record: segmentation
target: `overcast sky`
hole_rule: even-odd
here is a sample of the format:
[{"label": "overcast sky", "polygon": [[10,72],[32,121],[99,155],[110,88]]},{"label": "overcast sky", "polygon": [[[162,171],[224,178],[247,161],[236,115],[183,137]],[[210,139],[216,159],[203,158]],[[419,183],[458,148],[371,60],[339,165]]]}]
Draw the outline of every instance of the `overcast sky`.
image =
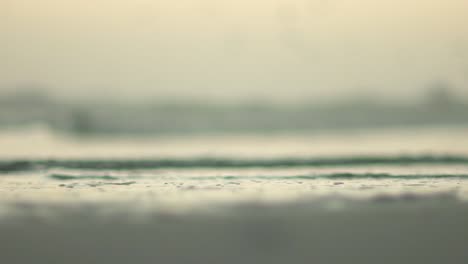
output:
[{"label": "overcast sky", "polygon": [[430,82],[442,80],[452,83],[459,93],[468,97],[468,0],[216,0],[0,0],[0,89],[9,90],[34,84],[43,86],[55,94],[84,97],[105,96],[134,99],[151,99],[168,97],[203,98],[228,100],[263,99],[281,101],[302,100],[306,98],[326,100],[364,94],[389,98],[416,98]]}]

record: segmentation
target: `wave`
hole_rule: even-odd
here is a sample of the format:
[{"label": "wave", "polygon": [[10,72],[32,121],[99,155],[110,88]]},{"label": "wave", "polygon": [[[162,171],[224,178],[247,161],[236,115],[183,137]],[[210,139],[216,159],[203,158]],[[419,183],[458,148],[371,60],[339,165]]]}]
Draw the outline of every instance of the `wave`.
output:
[{"label": "wave", "polygon": [[364,179],[406,179],[410,180],[425,179],[468,179],[468,174],[398,174],[376,173],[333,173],[331,174],[305,175],[283,176],[223,176],[201,177],[192,177],[189,179],[200,180],[212,180],[216,179],[227,180],[243,180],[247,179],[266,180],[315,180],[320,179],[341,180]]},{"label": "wave", "polygon": [[[378,173],[332,173],[328,174],[315,174],[303,175],[277,176],[265,175],[243,176],[242,175],[236,176],[231,175],[225,176],[206,176],[184,177],[184,179],[204,181],[205,180],[316,180],[320,179],[341,180],[366,179],[392,179],[407,180],[430,179],[468,179],[468,174],[400,174]],[[59,174],[49,174],[48,177],[55,180],[65,181],[78,180],[99,180],[110,181],[121,180],[129,178],[134,179],[148,177],[134,176],[122,176],[100,175],[95,175],[85,174],[81,175],[63,173]]]},{"label": "wave", "polygon": [[83,179],[102,180],[118,180],[119,178],[115,176],[105,175],[80,175],[62,174],[50,174],[49,177],[53,179],[60,180],[70,180]]},{"label": "wave", "polygon": [[176,159],[144,159],[134,160],[130,159],[122,160],[102,160],[98,159],[86,160],[20,160],[0,161],[0,172],[6,173],[20,171],[32,171],[44,169],[52,169],[56,168],[71,169],[108,170],[156,169],[163,168],[238,168],[261,167],[273,168],[276,167],[299,167],[303,166],[318,167],[360,166],[379,165],[397,166],[425,164],[428,165],[468,165],[468,157],[464,156],[440,156],[425,155],[421,156],[363,156],[347,157],[325,158],[283,158],[261,159],[208,158]]}]

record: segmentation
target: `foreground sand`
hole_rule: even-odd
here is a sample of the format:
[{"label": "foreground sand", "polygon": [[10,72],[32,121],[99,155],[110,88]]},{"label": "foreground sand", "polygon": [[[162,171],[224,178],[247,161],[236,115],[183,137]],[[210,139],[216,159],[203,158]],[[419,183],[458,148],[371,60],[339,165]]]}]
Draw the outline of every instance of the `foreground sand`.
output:
[{"label": "foreground sand", "polygon": [[[122,263],[316,263],[409,263],[413,264],[468,263],[468,146],[467,129],[455,132],[441,131],[364,137],[359,134],[322,138],[278,137],[268,138],[260,137],[235,139],[215,138],[166,141],[149,143],[97,142],[76,142],[46,134],[29,136],[16,133],[0,136],[0,158],[0,263],[28,264],[79,263],[117,264]],[[225,157],[232,162],[230,166],[210,165],[182,166],[142,168],[100,165],[101,158],[150,158],[191,159],[204,156]],[[396,159],[383,165],[375,162],[353,164],[287,164],[281,158],[359,157],[361,155]],[[86,163],[62,162],[68,158],[90,160]],[[252,162],[254,166],[239,165],[237,157]],[[273,166],[266,166],[262,159],[273,162],[279,157],[281,162]],[[439,157],[460,157],[456,159],[431,159],[432,155]]]},{"label": "foreground sand", "polygon": [[[444,263],[465,263],[468,258],[468,183],[466,166],[376,166],[327,168],[301,167],[268,169],[262,168],[208,169],[167,169],[135,171],[81,171],[58,169],[43,172],[11,173],[0,175],[0,242],[2,259],[7,263],[99,263],[103,264],[132,263],[405,263],[417,264]],[[340,178],[330,177],[342,171],[351,173],[351,177]]]},{"label": "foreground sand", "polygon": [[195,208],[181,212],[161,211],[137,211],[132,203],[87,203],[70,205],[47,203],[19,203],[11,205],[10,215],[2,217],[0,224],[0,240],[3,263],[210,263],[421,263],[465,263],[468,258],[468,204],[459,200],[450,193],[427,196],[404,195],[396,196],[377,196],[372,199],[356,200],[338,196],[331,196],[310,200],[298,200],[281,203],[254,202],[229,204],[225,203],[203,208]]}]

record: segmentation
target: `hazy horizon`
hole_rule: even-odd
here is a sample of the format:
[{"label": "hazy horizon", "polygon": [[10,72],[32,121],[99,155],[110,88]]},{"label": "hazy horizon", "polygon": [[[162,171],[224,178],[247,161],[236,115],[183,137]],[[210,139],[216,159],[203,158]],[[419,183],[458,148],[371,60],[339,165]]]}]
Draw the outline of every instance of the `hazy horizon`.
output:
[{"label": "hazy horizon", "polygon": [[0,51],[0,92],[35,85],[41,86],[52,95],[82,98],[99,97],[111,97],[121,100],[143,100],[149,98],[193,98],[200,100],[238,101],[256,99],[290,102],[307,99],[322,101],[335,101],[344,98],[364,96],[402,100],[418,100],[428,86],[435,81],[445,81],[453,86],[456,94],[468,99],[468,25],[466,17],[468,2],[456,0],[393,1],[349,0],[324,1],[314,0],[239,1],[205,0],[160,1],[138,0],[99,0],[91,2],[72,0],[7,0],[0,3],[0,35],[3,45]]}]

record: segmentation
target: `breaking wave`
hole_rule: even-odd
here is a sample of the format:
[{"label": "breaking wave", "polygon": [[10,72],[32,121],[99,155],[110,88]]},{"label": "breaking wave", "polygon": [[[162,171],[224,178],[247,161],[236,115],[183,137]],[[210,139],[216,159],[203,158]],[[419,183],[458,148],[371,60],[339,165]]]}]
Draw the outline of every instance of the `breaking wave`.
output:
[{"label": "breaking wave", "polygon": [[[468,165],[468,157],[462,156],[428,156],[364,156],[350,157],[328,158],[284,158],[260,159],[209,158],[175,159],[146,159],[134,160],[130,159],[124,160],[58,160],[18,160],[0,161],[0,172],[5,173],[19,171],[32,171],[44,169],[53,169],[57,168],[70,169],[112,170],[150,169],[169,168],[238,168],[261,167],[271,168],[280,167],[299,167],[303,166],[318,167],[360,166],[379,165],[395,166],[414,165],[422,164],[427,165]],[[340,176],[345,178],[347,173]]]}]

